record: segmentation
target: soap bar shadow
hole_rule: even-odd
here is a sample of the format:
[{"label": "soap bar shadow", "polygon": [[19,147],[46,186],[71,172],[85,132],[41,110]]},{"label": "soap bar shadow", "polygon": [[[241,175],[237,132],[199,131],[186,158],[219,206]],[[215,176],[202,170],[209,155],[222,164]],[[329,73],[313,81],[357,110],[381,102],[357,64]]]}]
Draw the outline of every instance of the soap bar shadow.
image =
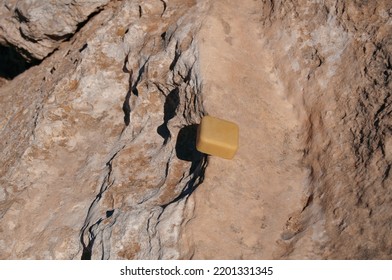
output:
[{"label": "soap bar shadow", "polygon": [[204,180],[205,170],[208,164],[208,155],[199,152],[196,148],[197,126],[196,124],[193,125],[185,126],[178,133],[176,145],[175,149],[177,157],[182,160],[192,162],[189,172],[192,176],[178,197],[166,205],[162,205],[163,208],[172,203],[174,203],[192,194],[192,193]]},{"label": "soap bar shadow", "polygon": [[205,155],[197,150],[196,147],[197,127],[198,127],[197,123],[192,125],[186,126],[181,129],[178,134],[175,148],[177,157],[182,160],[186,161],[190,161],[192,162],[201,160]]}]

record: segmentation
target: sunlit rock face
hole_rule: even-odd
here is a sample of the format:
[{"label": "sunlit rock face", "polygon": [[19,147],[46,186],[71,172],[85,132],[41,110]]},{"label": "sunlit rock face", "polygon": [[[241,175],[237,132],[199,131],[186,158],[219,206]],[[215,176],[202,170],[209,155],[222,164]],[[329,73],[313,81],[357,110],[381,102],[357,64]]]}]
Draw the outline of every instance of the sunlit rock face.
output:
[{"label": "sunlit rock face", "polygon": [[[284,1],[274,0],[252,1],[167,0],[133,1],[22,1],[2,0],[0,4],[0,232],[0,259],[372,259],[391,259],[391,185],[390,168],[392,159],[391,104],[392,3],[388,1]],[[206,114],[236,123],[240,127],[239,148],[232,161],[203,154],[195,149],[197,125]]]}]

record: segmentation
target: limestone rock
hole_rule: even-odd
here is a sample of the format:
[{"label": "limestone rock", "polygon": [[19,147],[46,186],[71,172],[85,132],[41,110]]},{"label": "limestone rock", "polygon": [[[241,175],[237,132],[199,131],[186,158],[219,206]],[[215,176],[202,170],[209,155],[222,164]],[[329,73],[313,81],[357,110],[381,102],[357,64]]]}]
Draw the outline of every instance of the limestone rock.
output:
[{"label": "limestone rock", "polygon": [[390,207],[391,191],[390,158],[391,114],[392,5],[390,1],[271,1],[247,1],[240,7],[229,1],[216,1],[210,11],[206,21],[205,32],[201,31],[202,44],[200,48],[201,70],[208,93],[203,96],[207,113],[214,113],[237,121],[243,131],[238,156],[231,163],[211,157],[202,188],[197,189],[190,199],[196,200],[189,206],[193,217],[183,235],[184,258],[247,259],[251,258],[338,259],[390,259],[392,240],[389,235],[391,223]]},{"label": "limestone rock", "polygon": [[110,0],[91,0],[87,1],[75,0],[45,1],[34,0],[30,1],[3,0],[0,4],[0,45],[11,45],[18,48],[21,53],[29,59],[43,59],[59,47],[60,43],[70,38],[83,24],[90,17],[102,9]]},{"label": "limestone rock", "polygon": [[[390,236],[392,136],[391,127],[392,4],[388,1],[314,1],[290,0],[234,1],[220,0],[50,1],[2,0],[0,4],[0,173],[0,259],[346,259],[391,259],[392,240]],[[236,122],[240,128],[239,150],[233,160],[208,157],[194,149],[197,125],[205,114]]]},{"label": "limestone rock", "polygon": [[1,144],[1,258],[75,259],[144,258],[177,258],[176,242],[186,196],[198,183],[205,166],[205,157],[194,149],[195,124],[203,113],[200,97],[201,86],[198,73],[196,32],[200,23],[197,11],[203,7],[182,1],[166,6],[160,1],[154,1],[153,9],[143,3],[123,1],[108,7],[90,21],[66,44],[38,66],[33,67],[1,87],[1,128],[3,140]]}]

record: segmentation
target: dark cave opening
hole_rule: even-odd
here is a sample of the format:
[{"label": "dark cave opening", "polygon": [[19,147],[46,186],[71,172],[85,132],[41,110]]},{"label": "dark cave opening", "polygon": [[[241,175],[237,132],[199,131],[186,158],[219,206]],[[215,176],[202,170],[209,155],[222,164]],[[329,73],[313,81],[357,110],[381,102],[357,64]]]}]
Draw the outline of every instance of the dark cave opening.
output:
[{"label": "dark cave opening", "polygon": [[24,57],[18,52],[16,48],[7,46],[0,46],[0,78],[4,78],[8,80],[11,80],[31,67],[38,64],[40,62],[37,60],[29,60]]}]

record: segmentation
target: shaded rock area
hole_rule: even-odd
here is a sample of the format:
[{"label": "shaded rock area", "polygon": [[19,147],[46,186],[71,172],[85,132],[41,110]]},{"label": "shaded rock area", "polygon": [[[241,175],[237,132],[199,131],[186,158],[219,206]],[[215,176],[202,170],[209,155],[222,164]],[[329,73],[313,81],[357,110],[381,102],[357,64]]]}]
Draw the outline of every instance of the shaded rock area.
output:
[{"label": "shaded rock area", "polygon": [[[0,246],[0,259],[390,259],[392,255],[391,175],[392,151],[391,94],[392,54],[392,3],[388,1],[354,1],[250,0],[242,1],[176,0],[122,1],[96,0],[28,1],[2,0],[0,4]],[[200,154],[195,147],[197,124],[207,114],[237,122],[240,128],[240,148],[232,161]]]}]

